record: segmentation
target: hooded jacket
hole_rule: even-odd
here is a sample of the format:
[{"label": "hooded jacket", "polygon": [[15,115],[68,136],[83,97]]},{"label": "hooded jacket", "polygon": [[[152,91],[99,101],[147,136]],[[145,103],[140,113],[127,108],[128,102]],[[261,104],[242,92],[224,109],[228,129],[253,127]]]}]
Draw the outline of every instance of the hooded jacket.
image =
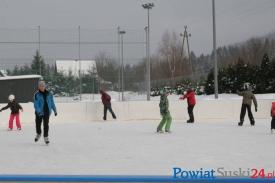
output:
[{"label": "hooded jacket", "polygon": [[[44,97],[42,92],[38,91],[34,94],[34,103],[35,113],[39,116],[43,116],[44,114]],[[56,107],[54,101],[53,96],[49,91],[45,90],[46,95],[47,107],[48,107],[49,115],[50,115],[53,110],[55,114],[56,113],[57,113]]]},{"label": "hooded jacket", "polygon": [[271,116],[274,117],[275,117],[275,102],[272,102],[271,112]]},{"label": "hooded jacket", "polygon": [[179,98],[183,100],[187,98],[187,102],[189,106],[195,106],[196,102],[195,96],[195,92],[193,90],[189,89],[186,94],[181,97],[182,98]]},{"label": "hooded jacket", "polygon": [[160,98],[160,101],[159,106],[161,115],[165,115],[169,113],[169,102],[167,97],[166,94],[162,94]]},{"label": "hooded jacket", "polygon": [[255,107],[256,109],[258,106],[257,101],[254,94],[253,94],[251,90],[247,90],[242,92],[237,92],[238,95],[243,97],[243,101],[242,102],[243,104],[251,106],[252,104],[252,99]]},{"label": "hooded jacket", "polygon": [[111,104],[111,99],[110,95],[109,95],[105,92],[101,90],[100,92],[102,96],[101,97],[102,102],[104,106],[112,105]]},{"label": "hooded jacket", "polygon": [[6,109],[10,108],[11,112],[11,114],[18,114],[20,109],[23,109],[21,105],[14,100],[10,102],[6,105],[8,106],[3,107],[0,111],[6,110]]}]

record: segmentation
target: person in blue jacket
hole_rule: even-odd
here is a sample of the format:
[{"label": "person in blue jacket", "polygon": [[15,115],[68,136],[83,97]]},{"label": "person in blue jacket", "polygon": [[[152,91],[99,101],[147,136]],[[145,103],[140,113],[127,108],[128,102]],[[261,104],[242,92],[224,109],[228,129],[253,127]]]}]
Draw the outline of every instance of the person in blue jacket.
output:
[{"label": "person in blue jacket", "polygon": [[49,133],[49,119],[52,111],[54,112],[55,116],[57,116],[57,112],[53,97],[53,95],[46,89],[46,85],[44,81],[39,81],[38,86],[38,90],[34,95],[34,101],[35,115],[36,129],[36,133],[35,142],[36,142],[40,139],[42,131],[41,130],[41,125],[43,120],[43,130],[44,140],[46,144],[49,144],[48,131]]}]

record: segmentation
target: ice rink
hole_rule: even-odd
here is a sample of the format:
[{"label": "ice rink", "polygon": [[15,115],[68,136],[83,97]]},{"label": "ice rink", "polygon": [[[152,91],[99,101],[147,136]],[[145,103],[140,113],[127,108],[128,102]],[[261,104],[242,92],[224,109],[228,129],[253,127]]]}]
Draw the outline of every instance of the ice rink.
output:
[{"label": "ice rink", "polygon": [[51,144],[46,146],[42,138],[38,143],[34,143],[35,130],[33,125],[24,126],[22,131],[7,131],[2,122],[0,128],[0,168],[1,174],[78,174],[101,175],[172,175],[172,167],[180,167],[192,170],[203,168],[214,168],[225,167],[226,169],[249,168],[262,168],[273,170],[274,166],[275,158],[274,154],[275,150],[275,135],[270,135],[270,120],[266,121],[256,122],[256,127],[250,127],[248,120],[243,127],[238,127],[236,122],[220,123],[203,123],[187,124],[183,122],[177,121],[172,124],[172,134],[156,134],[155,132],[158,121],[140,121],[118,122],[68,123],[50,124],[50,136]]}]

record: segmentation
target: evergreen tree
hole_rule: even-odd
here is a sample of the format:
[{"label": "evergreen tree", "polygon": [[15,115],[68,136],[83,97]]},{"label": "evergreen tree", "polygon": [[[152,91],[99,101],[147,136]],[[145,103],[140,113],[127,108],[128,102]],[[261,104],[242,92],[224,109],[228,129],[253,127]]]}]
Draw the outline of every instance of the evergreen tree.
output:
[{"label": "evergreen tree", "polygon": [[37,50],[35,55],[34,56],[31,66],[32,72],[34,74],[40,74],[40,75],[44,76],[46,72],[46,65],[43,58],[40,54],[38,50]]},{"label": "evergreen tree", "polygon": [[271,88],[271,83],[270,83],[272,79],[272,69],[270,60],[268,54],[264,54],[261,64],[260,68],[257,75],[258,76],[257,83],[257,92],[260,93],[265,93],[270,92]]},{"label": "evergreen tree", "polygon": [[214,75],[213,68],[209,73],[207,77],[207,79],[205,85],[205,92],[208,96],[209,95],[214,93]]}]

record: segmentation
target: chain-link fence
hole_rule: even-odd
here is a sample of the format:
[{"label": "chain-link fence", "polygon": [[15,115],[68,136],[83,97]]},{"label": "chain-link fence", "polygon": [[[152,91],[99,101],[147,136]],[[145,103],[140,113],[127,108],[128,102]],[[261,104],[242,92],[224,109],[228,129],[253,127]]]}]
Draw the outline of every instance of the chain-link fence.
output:
[{"label": "chain-link fence", "polygon": [[41,75],[55,95],[58,101],[63,102],[94,100],[100,99],[98,93],[100,89],[112,91],[112,96],[117,100],[122,100],[122,95],[124,100],[146,99],[146,89],[144,84],[140,85],[139,83],[145,82],[146,66],[145,62],[146,52],[146,34],[145,30],[116,28],[112,29],[89,29],[78,27],[71,29],[53,29],[38,26],[34,28],[15,29],[3,28],[0,29],[0,61],[1,65],[0,69],[8,71],[8,75],[26,75],[37,74]]}]

